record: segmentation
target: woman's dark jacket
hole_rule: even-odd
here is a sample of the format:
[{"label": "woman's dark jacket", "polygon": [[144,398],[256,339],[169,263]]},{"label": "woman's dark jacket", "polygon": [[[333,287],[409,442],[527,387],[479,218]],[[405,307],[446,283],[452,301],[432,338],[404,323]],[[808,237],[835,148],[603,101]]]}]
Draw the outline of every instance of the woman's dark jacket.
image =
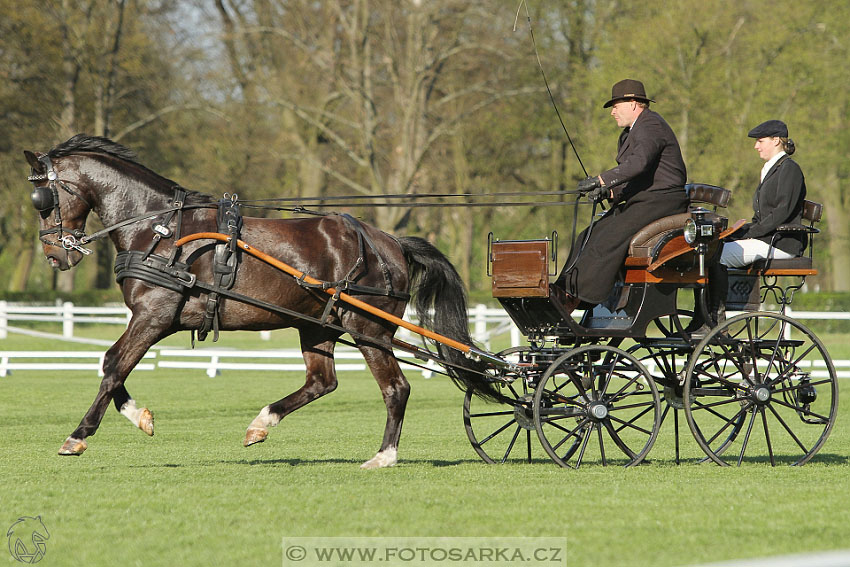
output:
[{"label": "woman's dark jacket", "polygon": [[783,234],[773,241],[776,228],[783,224],[801,224],[804,200],[806,196],[806,189],[804,177],[800,166],[788,156],[783,156],[768,172],[756,190],[753,199],[754,215],[751,222],[735,233],[734,240],[751,239],[759,239],[795,256],[801,255],[806,245],[806,234]]}]

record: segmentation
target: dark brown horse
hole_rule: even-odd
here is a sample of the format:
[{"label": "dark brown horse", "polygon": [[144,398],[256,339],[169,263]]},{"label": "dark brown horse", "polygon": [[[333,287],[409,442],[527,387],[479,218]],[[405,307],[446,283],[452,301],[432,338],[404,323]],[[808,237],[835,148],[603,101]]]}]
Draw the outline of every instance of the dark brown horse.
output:
[{"label": "dark brown horse", "polygon": [[[68,270],[89,253],[82,244],[107,234],[120,254],[115,271],[126,275],[119,283],[132,316],[125,332],[104,356],[104,376],[92,406],[59,451],[64,455],[80,455],[87,447],[86,439],[96,432],[111,399],[120,413],[149,435],[153,434],[153,416],[147,408],[138,406],[125,387],[125,379],[151,346],[177,331],[202,329],[214,289],[200,284],[216,282],[214,257],[224,244],[200,240],[175,248],[175,237],[203,232],[221,232],[217,216],[220,208],[212,198],[195,192],[181,193],[178,185],[139,164],[131,151],[107,139],[78,135],[45,153],[24,152],[33,171],[33,203],[40,212],[40,235],[47,260],[54,269]],[[247,429],[245,446],[264,441],[270,429],[289,413],[334,390],[337,385],[333,354],[335,345],[345,331],[350,333],[379,385],[387,410],[387,422],[379,452],[361,467],[374,468],[395,465],[402,423],[410,388],[389,345],[397,326],[360,310],[337,303],[328,305],[329,296],[249,255],[241,253],[229,292],[219,300],[216,330],[260,330],[297,327],[306,368],[306,383],[298,390],[263,408]],[[413,290],[421,320],[435,331],[469,345],[464,287],[456,271],[439,251],[421,238],[396,237],[337,214],[285,220],[243,217],[240,239],[317,279],[329,282],[355,282],[352,293],[365,289],[359,299],[400,318]],[[463,387],[489,397],[498,397],[480,364],[465,358],[461,352],[438,345],[450,376]],[[97,215],[106,228],[95,235],[85,236],[85,222],[90,211]],[[240,295],[285,309],[278,312],[240,299]],[[367,292],[371,289],[387,291],[381,294]]]}]

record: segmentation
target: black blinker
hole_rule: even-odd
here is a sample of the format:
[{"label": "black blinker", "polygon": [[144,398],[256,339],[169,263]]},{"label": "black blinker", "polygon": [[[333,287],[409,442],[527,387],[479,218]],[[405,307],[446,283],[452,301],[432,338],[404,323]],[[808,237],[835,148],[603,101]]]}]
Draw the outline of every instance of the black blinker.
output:
[{"label": "black blinker", "polygon": [[38,187],[35,187],[31,194],[31,198],[34,208],[39,211],[45,211],[54,208],[55,204],[54,195],[53,191],[47,186],[42,186]]}]

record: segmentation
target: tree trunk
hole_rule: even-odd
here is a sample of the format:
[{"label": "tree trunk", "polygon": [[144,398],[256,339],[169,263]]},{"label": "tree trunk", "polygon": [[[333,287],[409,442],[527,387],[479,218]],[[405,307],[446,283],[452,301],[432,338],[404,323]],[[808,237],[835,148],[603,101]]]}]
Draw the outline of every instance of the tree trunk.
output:
[{"label": "tree trunk", "polygon": [[[841,195],[837,170],[837,165],[833,164],[828,167],[824,180],[823,190],[821,194],[825,196],[825,210],[828,234],[830,264],[829,268],[832,291],[850,291],[850,246],[850,226],[847,222],[847,213]],[[817,244],[817,235],[814,240]]]}]

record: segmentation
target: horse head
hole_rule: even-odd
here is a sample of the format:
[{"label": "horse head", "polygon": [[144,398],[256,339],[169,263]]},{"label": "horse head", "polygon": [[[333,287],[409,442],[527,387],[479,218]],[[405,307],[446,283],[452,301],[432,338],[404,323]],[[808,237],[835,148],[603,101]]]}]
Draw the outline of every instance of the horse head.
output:
[{"label": "horse head", "polygon": [[91,201],[85,196],[79,173],[65,164],[62,159],[53,159],[47,154],[25,151],[26,158],[32,169],[32,173],[27,179],[35,185],[31,197],[33,205],[39,213],[39,236],[47,261],[54,269],[67,270],[80,262],[84,255],[91,254],[90,250],[83,248],[86,220],[92,209]]}]

